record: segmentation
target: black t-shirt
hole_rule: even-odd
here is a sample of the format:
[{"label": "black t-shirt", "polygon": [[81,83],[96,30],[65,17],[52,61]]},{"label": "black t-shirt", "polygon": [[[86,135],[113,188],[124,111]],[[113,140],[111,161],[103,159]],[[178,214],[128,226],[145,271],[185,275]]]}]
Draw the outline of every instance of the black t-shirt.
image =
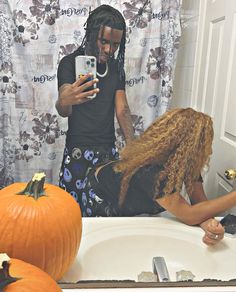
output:
[{"label": "black t-shirt", "polygon": [[97,179],[98,179],[98,187],[97,189],[99,197],[108,201],[112,203],[113,207],[116,209],[119,216],[132,216],[145,213],[148,214],[157,214],[165,210],[155,201],[154,188],[154,183],[155,177],[161,169],[161,167],[157,165],[150,165],[140,168],[137,172],[131,179],[124,203],[121,209],[119,209],[118,204],[118,197],[120,190],[120,184],[122,177],[121,173],[116,173],[113,169],[114,163],[110,163],[105,166],[99,171]]},{"label": "black t-shirt", "polygon": [[[117,61],[113,59],[108,63],[108,73],[105,77],[101,78],[97,76],[99,80],[97,86],[100,90],[96,97],[89,101],[79,105],[72,105],[72,113],[68,119],[67,144],[71,145],[100,145],[105,144],[110,145],[114,143],[115,139],[114,120],[115,94],[117,90],[125,90],[125,75],[122,79],[118,71]],[[60,62],[57,73],[58,83],[58,88],[65,83],[69,83],[71,84],[75,82],[75,57],[82,54],[79,49],[74,52],[64,57]],[[103,73],[106,65],[97,63],[97,71]]]}]

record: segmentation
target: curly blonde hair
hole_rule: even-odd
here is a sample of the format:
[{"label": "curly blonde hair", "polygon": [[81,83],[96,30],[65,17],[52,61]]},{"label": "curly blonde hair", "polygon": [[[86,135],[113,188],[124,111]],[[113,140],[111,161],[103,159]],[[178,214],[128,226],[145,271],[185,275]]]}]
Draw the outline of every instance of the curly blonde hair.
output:
[{"label": "curly blonde hair", "polygon": [[185,109],[174,109],[167,112],[159,118],[138,138],[125,147],[121,153],[121,160],[114,165],[114,171],[122,173],[122,178],[119,199],[120,206],[123,204],[130,180],[137,170],[146,165],[155,164],[162,166],[162,170],[155,175],[155,192],[154,196],[158,196],[160,192],[160,185],[164,183],[164,187],[162,191],[163,195],[167,195],[177,191],[180,192],[184,183],[188,193],[191,194],[193,190],[193,182],[198,180],[203,166],[209,162],[209,157],[212,153],[213,127],[211,117],[203,113],[195,111],[190,107]]}]

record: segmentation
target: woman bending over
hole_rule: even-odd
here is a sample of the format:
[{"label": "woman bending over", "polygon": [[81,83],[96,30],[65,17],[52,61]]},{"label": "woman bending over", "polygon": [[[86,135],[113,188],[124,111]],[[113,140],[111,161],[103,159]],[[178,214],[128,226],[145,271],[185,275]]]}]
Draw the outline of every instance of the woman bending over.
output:
[{"label": "woman bending over", "polygon": [[[90,199],[82,202],[87,212],[85,216],[121,216],[134,216],[140,214],[156,214],[167,210],[187,225],[199,225],[205,230],[204,243],[211,245],[223,238],[224,230],[221,224],[212,218],[218,214],[236,205],[236,191],[219,198],[207,201],[203,195],[198,193],[201,170],[209,163],[209,158],[212,152],[213,128],[211,118],[207,115],[189,108],[184,109],[176,109],[169,111],[159,118],[138,138],[125,147],[121,153],[121,159],[90,170],[87,183],[84,191]],[[190,205],[180,194],[184,184],[192,204]]]}]

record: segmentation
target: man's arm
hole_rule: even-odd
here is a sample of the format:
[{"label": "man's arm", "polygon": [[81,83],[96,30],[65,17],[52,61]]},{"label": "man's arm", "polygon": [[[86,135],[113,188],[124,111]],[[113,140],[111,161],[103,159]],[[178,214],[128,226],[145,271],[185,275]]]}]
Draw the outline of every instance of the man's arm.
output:
[{"label": "man's arm", "polygon": [[129,143],[134,137],[134,129],[132,124],[131,115],[126,96],[125,90],[117,90],[116,93],[115,100],[115,104],[116,116],[121,129],[122,129],[126,142],[127,143]]},{"label": "man's arm", "polygon": [[99,92],[98,88],[85,92],[83,91],[87,88],[98,82],[98,79],[94,79],[83,84],[90,76],[90,74],[88,74],[78,79],[72,84],[67,83],[60,86],[58,99],[56,102],[56,108],[59,114],[63,117],[67,117],[71,114],[72,110],[72,105],[80,104],[91,100],[87,97]]},{"label": "man's arm", "polygon": [[71,84],[63,84],[59,89],[58,99],[57,100],[55,105],[57,110],[58,114],[63,117],[69,117],[72,112],[72,105],[66,105],[66,101],[65,103],[66,97],[66,92],[68,88],[68,91],[71,86]]}]

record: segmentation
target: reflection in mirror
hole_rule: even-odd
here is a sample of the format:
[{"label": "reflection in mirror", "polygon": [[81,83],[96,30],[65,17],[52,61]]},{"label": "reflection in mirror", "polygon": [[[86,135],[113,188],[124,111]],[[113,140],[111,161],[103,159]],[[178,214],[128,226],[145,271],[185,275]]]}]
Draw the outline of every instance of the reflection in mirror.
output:
[{"label": "reflection in mirror", "polygon": [[[198,227],[191,227],[183,224],[166,213],[164,217],[101,218],[83,218],[83,235],[80,250],[74,264],[61,280],[65,287],[69,287],[73,283],[72,287],[103,287],[134,287],[143,286],[147,284],[151,286],[171,286],[176,285],[176,287],[183,285],[198,286],[205,285],[226,285],[225,281],[233,280],[227,285],[234,283],[235,275],[234,265],[236,258],[236,241],[231,238],[227,237],[215,247],[211,248],[207,248],[202,242],[203,231]],[[153,268],[152,261],[154,257],[161,257],[164,259],[169,276],[169,281],[163,281],[161,267],[157,269],[160,274],[156,278],[149,276],[155,272]],[[227,265],[223,264],[227,257]]]},{"label": "reflection in mirror", "polygon": [[[61,281],[78,282],[86,286],[88,280],[90,287],[95,280],[96,285],[111,285],[107,282],[112,281],[111,286],[135,287],[141,273],[153,273],[152,261],[154,257],[164,257],[171,282],[159,282],[159,276],[156,283],[138,283],[147,287],[158,285],[163,287],[176,285],[205,286],[236,286],[234,268],[236,244],[235,239],[230,234],[226,234],[225,238],[214,247],[208,248],[201,242],[203,231],[198,227],[191,227],[183,224],[171,217],[103,218],[83,219],[84,225],[84,231],[82,245],[77,259],[72,268]],[[208,171],[203,173],[203,182],[207,197],[211,199],[232,191],[235,187],[235,183],[226,179],[223,172],[227,169],[236,167],[236,151],[235,147],[236,135],[235,125],[236,125],[234,110],[236,107],[234,95],[235,89],[234,75],[235,50],[232,29],[235,27],[231,15],[236,8],[233,0],[223,4],[233,8],[227,11],[228,15],[222,15],[226,10],[221,6],[223,1],[205,1],[201,6],[199,1],[192,2],[183,0],[182,5],[184,24],[178,53],[174,84],[174,94],[171,107],[185,107],[192,106],[209,114],[213,119],[215,130],[213,153]],[[236,214],[234,207],[228,213]],[[228,258],[227,265],[222,265]],[[189,282],[178,282],[185,279]],[[226,213],[220,213],[223,217]]]}]

